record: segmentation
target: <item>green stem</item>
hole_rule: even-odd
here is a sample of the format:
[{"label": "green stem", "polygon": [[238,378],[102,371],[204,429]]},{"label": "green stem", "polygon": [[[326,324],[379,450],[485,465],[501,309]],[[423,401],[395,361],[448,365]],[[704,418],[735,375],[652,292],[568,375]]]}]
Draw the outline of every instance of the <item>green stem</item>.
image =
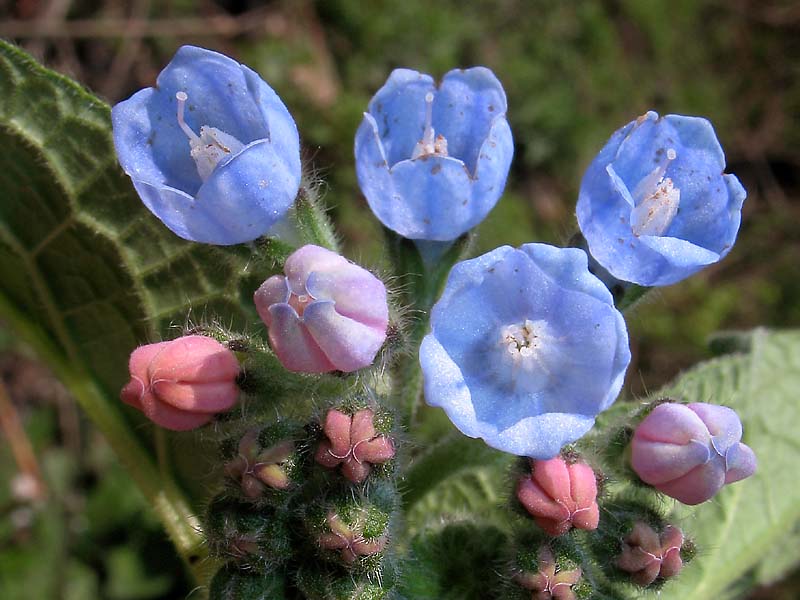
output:
[{"label": "green stem", "polygon": [[[423,380],[418,357],[419,347],[429,327],[431,309],[441,293],[451,268],[468,250],[470,238],[464,235],[451,244],[438,247],[429,242],[417,246],[413,241],[402,238],[387,230],[387,235],[391,258],[395,272],[400,279],[403,304],[407,306],[412,317],[406,335],[407,348],[405,353],[399,357],[392,371],[392,387],[394,391],[394,404],[402,413],[405,427],[410,430],[416,420],[423,384]],[[430,257],[435,253],[435,260],[425,260]]]},{"label": "green stem", "polygon": [[198,520],[185,497],[173,480],[162,476],[150,453],[144,448],[116,407],[81,365],[70,362],[47,340],[43,332],[20,315],[5,298],[0,297],[0,313],[34,349],[40,359],[44,361],[67,388],[96,426],[104,435],[115,452],[136,483],[162,523],[181,557],[198,584],[205,584],[208,580],[210,566]]}]

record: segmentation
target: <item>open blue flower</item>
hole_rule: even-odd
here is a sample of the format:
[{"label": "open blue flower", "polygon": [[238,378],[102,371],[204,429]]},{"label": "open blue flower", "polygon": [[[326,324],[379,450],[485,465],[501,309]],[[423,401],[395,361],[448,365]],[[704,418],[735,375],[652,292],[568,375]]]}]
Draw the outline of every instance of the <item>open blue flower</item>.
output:
[{"label": "open blue flower", "polygon": [[503,246],[477,258],[459,263],[451,271],[444,293],[431,312],[431,333],[424,338],[420,351],[426,402],[443,408],[458,429],[470,437],[481,437],[491,446],[511,453],[544,460],[555,456],[565,444],[576,441],[592,427],[597,414],[614,402],[621,388],[630,358],[626,325],[604,284],[587,270],[587,255],[581,249],[558,248],[543,244],[525,244],[519,249]]},{"label": "open blue flower", "polygon": [[184,239],[219,245],[228,245],[250,241],[264,234],[285,215],[297,195],[301,175],[298,132],[292,117],[276,93],[252,70],[219,53],[191,46],[183,46],[160,74],[155,87],[142,90],[112,108],[113,136],[119,160],[146,206],[171,230]]},{"label": "open blue flower", "polygon": [[502,194],[513,154],[513,141],[506,117],[507,103],[503,88],[492,72],[483,66],[447,72],[438,90],[431,76],[407,69],[396,69],[371,101],[355,139],[356,167],[359,183],[371,209],[385,226],[412,240],[451,241],[480,223],[494,206]]},{"label": "open blue flower", "polygon": [[655,112],[649,112],[616,132],[590,165],[582,181],[577,208],[578,222],[593,257],[616,278],[645,286],[662,286],[677,282],[724,257],[734,244],[741,220],[741,209],[746,193],[736,177],[725,173],[725,157],[710,122],[704,118],[672,115],[660,119]]}]

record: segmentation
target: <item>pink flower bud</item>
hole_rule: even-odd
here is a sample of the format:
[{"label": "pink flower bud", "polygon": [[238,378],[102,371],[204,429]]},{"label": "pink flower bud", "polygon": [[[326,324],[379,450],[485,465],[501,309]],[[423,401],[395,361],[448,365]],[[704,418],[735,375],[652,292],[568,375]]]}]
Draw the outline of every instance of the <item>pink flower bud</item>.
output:
[{"label": "pink flower bud", "polygon": [[588,530],[596,530],[599,520],[599,509],[596,502],[597,488],[595,473],[587,464],[578,462],[569,465],[560,455],[549,460],[531,460],[532,473],[520,479],[517,486],[516,494],[519,501],[534,518],[536,522],[548,535],[558,536],[567,532],[573,527]]},{"label": "pink flower bud", "polygon": [[658,578],[666,579],[677,575],[682,567],[681,549],[684,541],[683,535],[680,529],[669,525],[664,529],[660,536],[651,526],[641,522],[636,522],[630,534],[623,541],[622,552],[617,558],[615,563],[618,568],[631,574],[631,581],[643,587],[648,586]]},{"label": "pink flower bud", "polygon": [[631,465],[641,479],[663,493],[689,505],[695,505],[710,499],[726,484],[741,480],[753,474],[756,469],[756,457],[749,447],[741,443],[742,427],[738,415],[730,408],[702,403],[687,404],[667,403],[658,406],[636,427],[631,448]]},{"label": "pink flower bud", "polygon": [[365,539],[363,531],[367,515],[358,515],[353,526],[348,525],[333,512],[329,512],[326,518],[326,522],[329,532],[321,534],[317,540],[320,547],[325,550],[338,551],[343,562],[348,565],[352,565],[361,557],[374,555],[379,553],[386,547],[388,539],[385,533],[379,537],[372,539]]},{"label": "pink flower bud", "polygon": [[376,432],[374,425],[374,412],[369,409],[360,410],[351,417],[335,409],[330,409],[326,416],[323,430],[327,438],[321,442],[315,455],[316,462],[328,468],[335,468],[341,464],[344,477],[354,483],[362,483],[371,471],[372,465],[385,463],[394,457],[395,449],[391,438]]},{"label": "pink flower bud", "polygon": [[275,275],[266,280],[255,293],[254,299],[258,313],[269,329],[269,337],[272,348],[280,361],[290,371],[319,373],[337,370],[351,372],[370,365],[385,340],[388,323],[388,308],[385,288],[382,282],[366,270],[348,261],[341,256],[324,248],[313,245],[306,245],[294,252],[287,260],[284,267],[285,276]]},{"label": "pink flower bud", "polygon": [[194,429],[211,421],[215,414],[229,410],[237,403],[239,390],[235,382],[240,370],[239,363],[233,353],[220,343],[208,337],[192,335],[169,341],[141,346],[131,353],[129,364],[131,380],[121,391],[122,401],[143,412],[150,420],[165,428],[178,431]]},{"label": "pink flower bud", "polygon": [[582,572],[580,568],[565,570],[558,570],[552,551],[546,546],[542,546],[538,552],[538,565],[539,569],[537,573],[522,572],[515,575],[514,580],[520,587],[533,592],[532,599],[537,600],[575,600],[576,596],[572,588],[581,578]]}]

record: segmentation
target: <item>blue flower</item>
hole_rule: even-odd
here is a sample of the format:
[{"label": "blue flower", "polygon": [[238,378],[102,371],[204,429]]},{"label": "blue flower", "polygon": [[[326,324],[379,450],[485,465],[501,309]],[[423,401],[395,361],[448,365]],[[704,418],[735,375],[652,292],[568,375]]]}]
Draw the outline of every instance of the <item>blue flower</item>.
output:
[{"label": "blue flower", "polygon": [[577,440],[591,428],[597,414],[613,403],[620,391],[630,356],[626,324],[603,283],[588,271],[586,252],[572,248],[558,248],[543,244],[525,244],[519,249],[503,246],[477,258],[458,263],[450,273],[444,293],[431,312],[431,333],[424,338],[420,352],[426,402],[443,408],[458,429],[470,437],[481,437],[491,446],[510,453],[546,460],[556,455],[564,445]]},{"label": "blue flower", "polygon": [[228,245],[250,241],[262,235],[285,215],[297,195],[301,175],[298,133],[293,119],[276,93],[252,70],[219,53],[184,45],[160,74],[155,87],[142,90],[112,108],[113,136],[119,160],[148,209],[176,234],[184,239],[219,245]]},{"label": "blue flower", "polygon": [[371,209],[384,225],[406,238],[436,241],[451,241],[480,223],[494,206],[503,192],[513,153],[513,141],[506,117],[507,103],[503,88],[492,72],[483,66],[465,70],[453,70],[446,74],[438,90],[431,76],[407,69],[396,69],[370,102],[355,138],[356,167],[359,183]]},{"label": "blue flower", "polygon": [[704,118],[670,115],[660,119],[655,112],[649,112],[616,132],[590,165],[582,181],[577,208],[578,222],[593,257],[616,278],[645,286],[662,286],[677,282],[724,257],[734,244],[741,220],[741,209],[746,193],[736,177],[725,173],[725,157],[710,122]]}]

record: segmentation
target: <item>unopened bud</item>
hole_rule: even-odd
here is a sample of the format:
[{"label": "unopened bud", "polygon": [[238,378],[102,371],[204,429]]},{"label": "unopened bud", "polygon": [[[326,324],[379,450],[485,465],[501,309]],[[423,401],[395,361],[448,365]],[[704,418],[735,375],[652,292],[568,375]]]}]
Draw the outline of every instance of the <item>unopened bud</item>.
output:
[{"label": "unopened bud", "polygon": [[151,420],[161,427],[179,431],[194,429],[210,422],[217,413],[228,411],[236,404],[239,394],[236,379],[240,371],[239,363],[233,353],[219,342],[205,336],[189,335],[170,341],[140,346],[131,354],[129,365],[131,380],[121,391],[121,400],[141,411]]},{"label": "unopened bud", "polygon": [[685,404],[665,403],[657,405],[636,428],[631,445],[631,465],[641,479],[663,493],[689,505],[699,504],[711,498],[726,484],[735,482],[754,474],[756,467],[756,458],[752,450],[741,442],[742,426],[737,414],[728,407],[701,403]]},{"label": "unopened bud", "polygon": [[354,483],[361,483],[367,478],[373,466],[388,462],[395,456],[395,448],[392,438],[385,434],[376,432],[374,421],[375,413],[370,409],[361,409],[351,416],[337,409],[330,409],[326,415],[323,428],[326,438],[320,442],[315,455],[316,462],[328,468],[335,468],[341,465],[342,476]]},{"label": "unopened bud", "polygon": [[531,460],[531,473],[521,478],[517,483],[516,496],[519,501],[540,527],[550,536],[558,536],[568,532],[572,527],[588,530],[597,529],[599,518],[599,509],[596,502],[597,490],[596,476],[591,467],[581,462],[569,464],[560,456],[546,460]]}]

